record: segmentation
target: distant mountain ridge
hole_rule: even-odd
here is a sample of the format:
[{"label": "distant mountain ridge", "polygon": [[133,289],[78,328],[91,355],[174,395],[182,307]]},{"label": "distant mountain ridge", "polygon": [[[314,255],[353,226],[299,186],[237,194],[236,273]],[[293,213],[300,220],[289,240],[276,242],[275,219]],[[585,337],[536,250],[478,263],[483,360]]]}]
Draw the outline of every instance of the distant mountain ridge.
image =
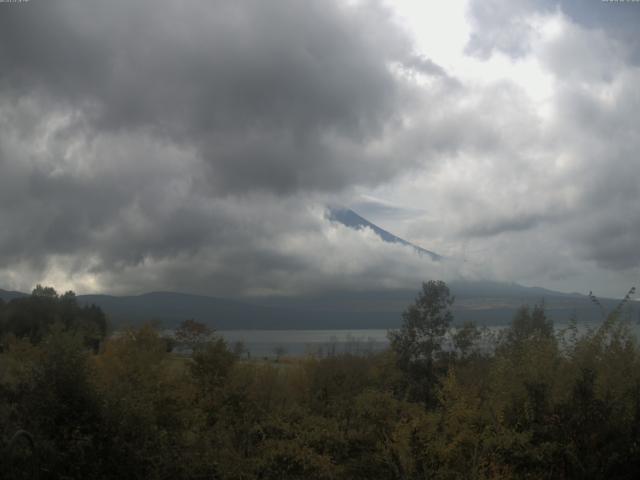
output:
[{"label": "distant mountain ridge", "polygon": [[411,247],[419,254],[428,256],[434,260],[442,260],[443,256],[423,248],[405,240],[379,227],[361,216],[351,209],[338,207],[329,207],[327,210],[327,218],[331,221],[337,222],[356,230],[367,228],[371,229],[374,233],[384,241],[390,243],[396,243]]},{"label": "distant mountain ridge", "polygon": [[0,289],[0,299],[5,300],[3,301],[7,302],[15,298],[19,298],[23,297],[28,296],[28,294],[23,292],[11,291]]},{"label": "distant mountain ridge", "polygon": [[[248,298],[236,300],[173,292],[154,292],[135,296],[79,295],[77,300],[82,304],[96,304],[104,310],[114,328],[120,328],[125,325],[137,325],[154,320],[164,327],[175,327],[180,321],[191,318],[206,323],[219,330],[254,329],[379,329],[396,328],[402,323],[401,313],[415,298],[417,290],[402,290],[358,292],[337,292],[305,297]],[[480,325],[496,325],[507,324],[521,305],[543,303],[551,319],[562,324],[574,317],[581,321],[601,321],[601,314],[587,296],[557,292],[540,288],[494,282],[451,282],[450,287],[456,298],[453,308],[456,323],[471,320]],[[24,293],[0,290],[0,298],[6,301],[28,295]],[[599,299],[606,310],[611,312],[619,300]],[[633,301],[631,315],[638,315],[638,305]]]},{"label": "distant mountain ridge", "polygon": [[[90,295],[78,295],[78,302],[85,304],[95,304],[101,307],[115,327],[155,321],[166,327],[173,327],[183,320],[192,319],[206,323],[219,330],[250,329],[373,329],[397,328],[401,323],[403,310],[415,300],[419,286],[414,290],[352,291],[327,292],[311,296],[265,297],[229,299],[175,292],[153,292],[134,296]],[[519,306],[544,302],[549,317],[560,324],[574,317],[581,321],[597,321],[602,319],[602,314],[588,296],[575,293],[562,293],[538,287],[526,287],[518,284],[488,281],[458,281],[449,282],[449,286],[456,299],[452,309],[456,322],[473,321],[480,325],[497,325],[509,323]],[[406,241],[377,226],[348,208],[330,208],[327,213],[328,219],[354,229],[369,228],[384,241],[412,247],[420,255],[439,261],[444,257]],[[28,295],[21,292],[0,290],[0,298],[7,301]],[[611,311],[620,301],[612,299],[599,299],[605,310]],[[630,302],[631,315],[638,315],[639,302]]]}]

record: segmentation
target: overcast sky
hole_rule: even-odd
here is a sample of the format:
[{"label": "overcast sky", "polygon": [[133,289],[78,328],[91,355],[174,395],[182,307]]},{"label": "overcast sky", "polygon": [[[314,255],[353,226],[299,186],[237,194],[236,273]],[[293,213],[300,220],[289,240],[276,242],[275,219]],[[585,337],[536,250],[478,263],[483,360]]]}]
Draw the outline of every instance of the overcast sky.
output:
[{"label": "overcast sky", "polygon": [[[31,0],[25,3],[0,3],[0,288],[30,290],[37,281],[78,292],[133,293],[165,289],[224,296],[313,293],[330,289],[417,288],[426,279],[487,278],[563,290],[621,296],[639,280],[640,267],[640,3],[532,0],[389,1],[315,0],[135,0]],[[326,220],[325,205],[346,205],[389,231],[449,259],[434,263],[401,245],[385,244],[369,231],[354,231]]]}]

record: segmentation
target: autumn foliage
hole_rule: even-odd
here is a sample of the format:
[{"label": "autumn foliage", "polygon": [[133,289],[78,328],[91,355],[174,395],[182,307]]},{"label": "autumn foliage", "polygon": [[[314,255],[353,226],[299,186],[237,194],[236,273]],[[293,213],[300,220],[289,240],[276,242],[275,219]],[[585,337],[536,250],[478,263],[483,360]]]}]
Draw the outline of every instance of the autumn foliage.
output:
[{"label": "autumn foliage", "polygon": [[22,429],[33,435],[35,451],[25,453],[41,478],[143,479],[451,479],[637,478],[640,473],[640,350],[623,308],[611,314],[596,328],[586,331],[577,322],[564,329],[554,328],[541,307],[521,309],[511,327],[493,336],[470,325],[455,329],[448,312],[451,298],[444,283],[425,284],[415,303],[406,310],[403,327],[391,334],[391,348],[378,354],[302,358],[285,362],[240,360],[216,334],[189,323],[185,341],[199,344],[190,358],[172,353],[158,331],[149,326],[127,330],[107,339],[98,353],[88,347],[84,321],[66,323],[56,316],[46,327],[20,331],[4,330],[0,358],[0,446],[3,478],[24,478],[25,471],[12,465],[10,444],[13,433]]}]

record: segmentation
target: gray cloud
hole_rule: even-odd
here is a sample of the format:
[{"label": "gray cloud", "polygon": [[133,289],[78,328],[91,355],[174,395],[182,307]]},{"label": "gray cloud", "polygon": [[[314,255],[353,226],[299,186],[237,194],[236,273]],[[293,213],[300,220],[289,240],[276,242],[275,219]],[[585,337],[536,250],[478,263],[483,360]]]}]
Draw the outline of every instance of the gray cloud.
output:
[{"label": "gray cloud", "polygon": [[416,55],[407,59],[404,64],[405,67],[429,76],[444,77],[448,76],[445,70],[441,66],[434,62],[430,59],[420,55]]},{"label": "gray cloud", "polygon": [[[335,2],[260,1],[222,2],[110,2],[63,0],[55,2],[33,1],[3,9],[0,19],[0,217],[0,285],[26,289],[43,278],[74,285],[79,289],[124,293],[163,289],[226,295],[296,292],[337,288],[396,286],[417,282],[429,265],[414,265],[410,250],[385,247],[377,238],[329,226],[318,208],[352,186],[377,184],[423,162],[414,153],[430,143],[423,131],[404,125],[407,114],[419,109],[423,94],[410,81],[393,72],[394,64],[424,71],[427,61],[411,66],[410,40],[392,23],[389,13],[373,1],[352,7]],[[453,147],[447,140],[439,148]]]},{"label": "gray cloud", "polygon": [[[535,32],[527,18],[533,15],[547,15],[556,12],[561,12],[583,28],[602,32],[606,36],[627,46],[635,63],[640,62],[640,39],[637,34],[637,26],[640,21],[640,9],[632,2],[618,2],[571,0],[516,0],[512,1],[496,0],[471,0],[469,8],[469,14],[474,27],[466,49],[470,53],[485,58],[491,55],[492,51],[501,51],[515,57],[521,57],[529,53]],[[599,48],[596,43],[589,46]]]},{"label": "gray cloud", "polygon": [[179,3],[146,0],[141,2],[60,0],[55,2],[35,0],[24,6],[4,8],[0,21],[0,89],[13,97],[39,95],[82,116],[90,128],[99,131],[138,131],[194,149],[206,165],[211,186],[220,193],[257,189],[285,193],[301,189],[338,190],[352,183],[377,182],[393,174],[389,157],[367,153],[365,146],[387,129],[402,129],[397,119],[407,92],[389,70],[391,62],[405,62],[410,41],[390,21],[388,12],[372,2],[350,8],[333,2],[280,0],[273,2],[246,0],[230,3],[193,0]]},{"label": "gray cloud", "polygon": [[597,88],[590,92],[571,89],[562,90],[561,113],[557,120],[568,143],[572,145],[572,155],[580,159],[580,167],[576,170],[580,195],[576,199],[574,223],[566,234],[585,258],[596,262],[605,268],[619,271],[637,268],[640,264],[640,255],[635,241],[640,235],[640,216],[637,206],[640,202],[640,186],[637,180],[640,169],[640,159],[637,152],[640,147],[640,135],[636,127],[640,101],[635,85],[640,79],[637,71],[626,68],[620,70],[612,82],[612,96],[602,97]]},{"label": "gray cloud", "polygon": [[463,228],[461,234],[465,236],[471,237],[492,236],[504,233],[516,232],[529,230],[539,225],[540,222],[546,219],[546,215],[524,214],[520,214],[512,217],[497,219],[492,221],[484,220],[480,223],[473,224]]},{"label": "gray cloud", "polygon": [[[466,50],[485,59],[498,50],[518,60],[533,55],[552,78],[551,109],[546,118],[539,118],[535,113],[527,118],[521,148],[509,148],[513,136],[524,129],[507,127],[496,148],[492,148],[491,174],[482,179],[487,183],[481,191],[502,190],[509,193],[508,198],[496,193],[474,199],[473,193],[464,195],[464,204],[478,205],[462,215],[450,228],[465,238],[487,237],[487,242],[499,243],[495,237],[500,234],[514,245],[501,250],[505,257],[511,256],[507,251],[520,252],[525,261],[545,266],[551,273],[553,260],[562,250],[567,270],[588,271],[588,261],[607,271],[631,271],[640,266],[640,260],[631,240],[639,235],[637,205],[640,201],[638,182],[640,137],[636,127],[640,102],[637,90],[638,75],[636,67],[640,52],[640,37],[636,34],[640,11],[637,5],[601,2],[553,1],[535,2],[522,0],[513,2],[471,2],[469,13],[475,28]],[[541,39],[534,27],[539,17],[556,13],[564,14],[561,32],[549,39]],[[539,245],[554,244],[550,251],[539,247],[533,252],[524,251],[515,240],[520,235],[538,239]],[[501,108],[496,116],[502,119],[517,118]],[[565,252],[571,252],[576,258],[568,260]],[[507,262],[518,265],[512,256]],[[525,159],[524,164],[517,163],[518,158]]]},{"label": "gray cloud", "polygon": [[[164,289],[223,295],[295,293],[344,288],[412,287],[425,278],[470,276],[543,283],[572,290],[594,272],[627,272],[640,264],[633,242],[640,234],[637,205],[640,200],[637,119],[640,103],[634,45],[612,29],[625,20],[579,12],[561,4],[570,24],[557,38],[541,43],[530,23],[530,14],[554,12],[555,3],[511,2],[472,3],[475,31],[468,50],[485,59],[498,49],[521,59],[533,53],[551,79],[548,111],[544,114],[520,87],[506,79],[478,86],[453,77],[426,55],[416,55],[409,37],[394,25],[389,12],[373,1],[349,7],[337,1],[213,2],[33,0],[22,4],[0,4],[0,287],[28,288],[44,278],[65,282],[85,291],[137,292]],[[366,231],[354,232],[325,222],[321,206],[338,202],[360,207],[407,240],[461,261],[445,265],[419,261],[404,247],[385,245]],[[363,202],[362,192],[388,199],[383,190],[405,192],[403,201]],[[407,223],[405,232],[393,229]]]},{"label": "gray cloud", "polygon": [[549,1],[537,2],[533,0],[518,0],[514,1],[492,0],[484,1],[476,0],[469,3],[469,15],[472,20],[474,28],[467,46],[467,52],[487,59],[494,50],[503,51],[515,57],[521,57],[529,52],[531,37],[533,31],[531,27],[525,20],[526,15],[537,11],[547,12],[552,8],[553,2]]}]

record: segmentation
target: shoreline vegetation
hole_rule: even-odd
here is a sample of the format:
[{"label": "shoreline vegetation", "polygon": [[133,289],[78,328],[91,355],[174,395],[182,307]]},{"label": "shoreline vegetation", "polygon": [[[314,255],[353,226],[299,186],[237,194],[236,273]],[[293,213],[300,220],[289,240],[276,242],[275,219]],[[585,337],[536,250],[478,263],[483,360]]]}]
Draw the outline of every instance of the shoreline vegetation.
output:
[{"label": "shoreline vegetation", "polygon": [[523,306],[506,328],[496,333],[468,323],[453,328],[452,297],[445,282],[428,281],[403,314],[401,328],[388,332],[389,346],[381,351],[362,349],[350,352],[327,349],[320,355],[296,356],[276,345],[270,360],[248,358],[243,344],[229,344],[206,325],[186,319],[169,339],[151,324],[107,336],[107,318],[97,306],[80,306],[72,292],[60,295],[52,288],[38,286],[31,296],[0,303],[0,469],[3,478],[286,479],[452,479],[638,478],[640,474],[640,352],[628,308],[634,289],[610,312],[593,296],[589,297],[603,318],[597,328],[583,329],[578,317],[562,329],[555,328],[542,305]]}]

